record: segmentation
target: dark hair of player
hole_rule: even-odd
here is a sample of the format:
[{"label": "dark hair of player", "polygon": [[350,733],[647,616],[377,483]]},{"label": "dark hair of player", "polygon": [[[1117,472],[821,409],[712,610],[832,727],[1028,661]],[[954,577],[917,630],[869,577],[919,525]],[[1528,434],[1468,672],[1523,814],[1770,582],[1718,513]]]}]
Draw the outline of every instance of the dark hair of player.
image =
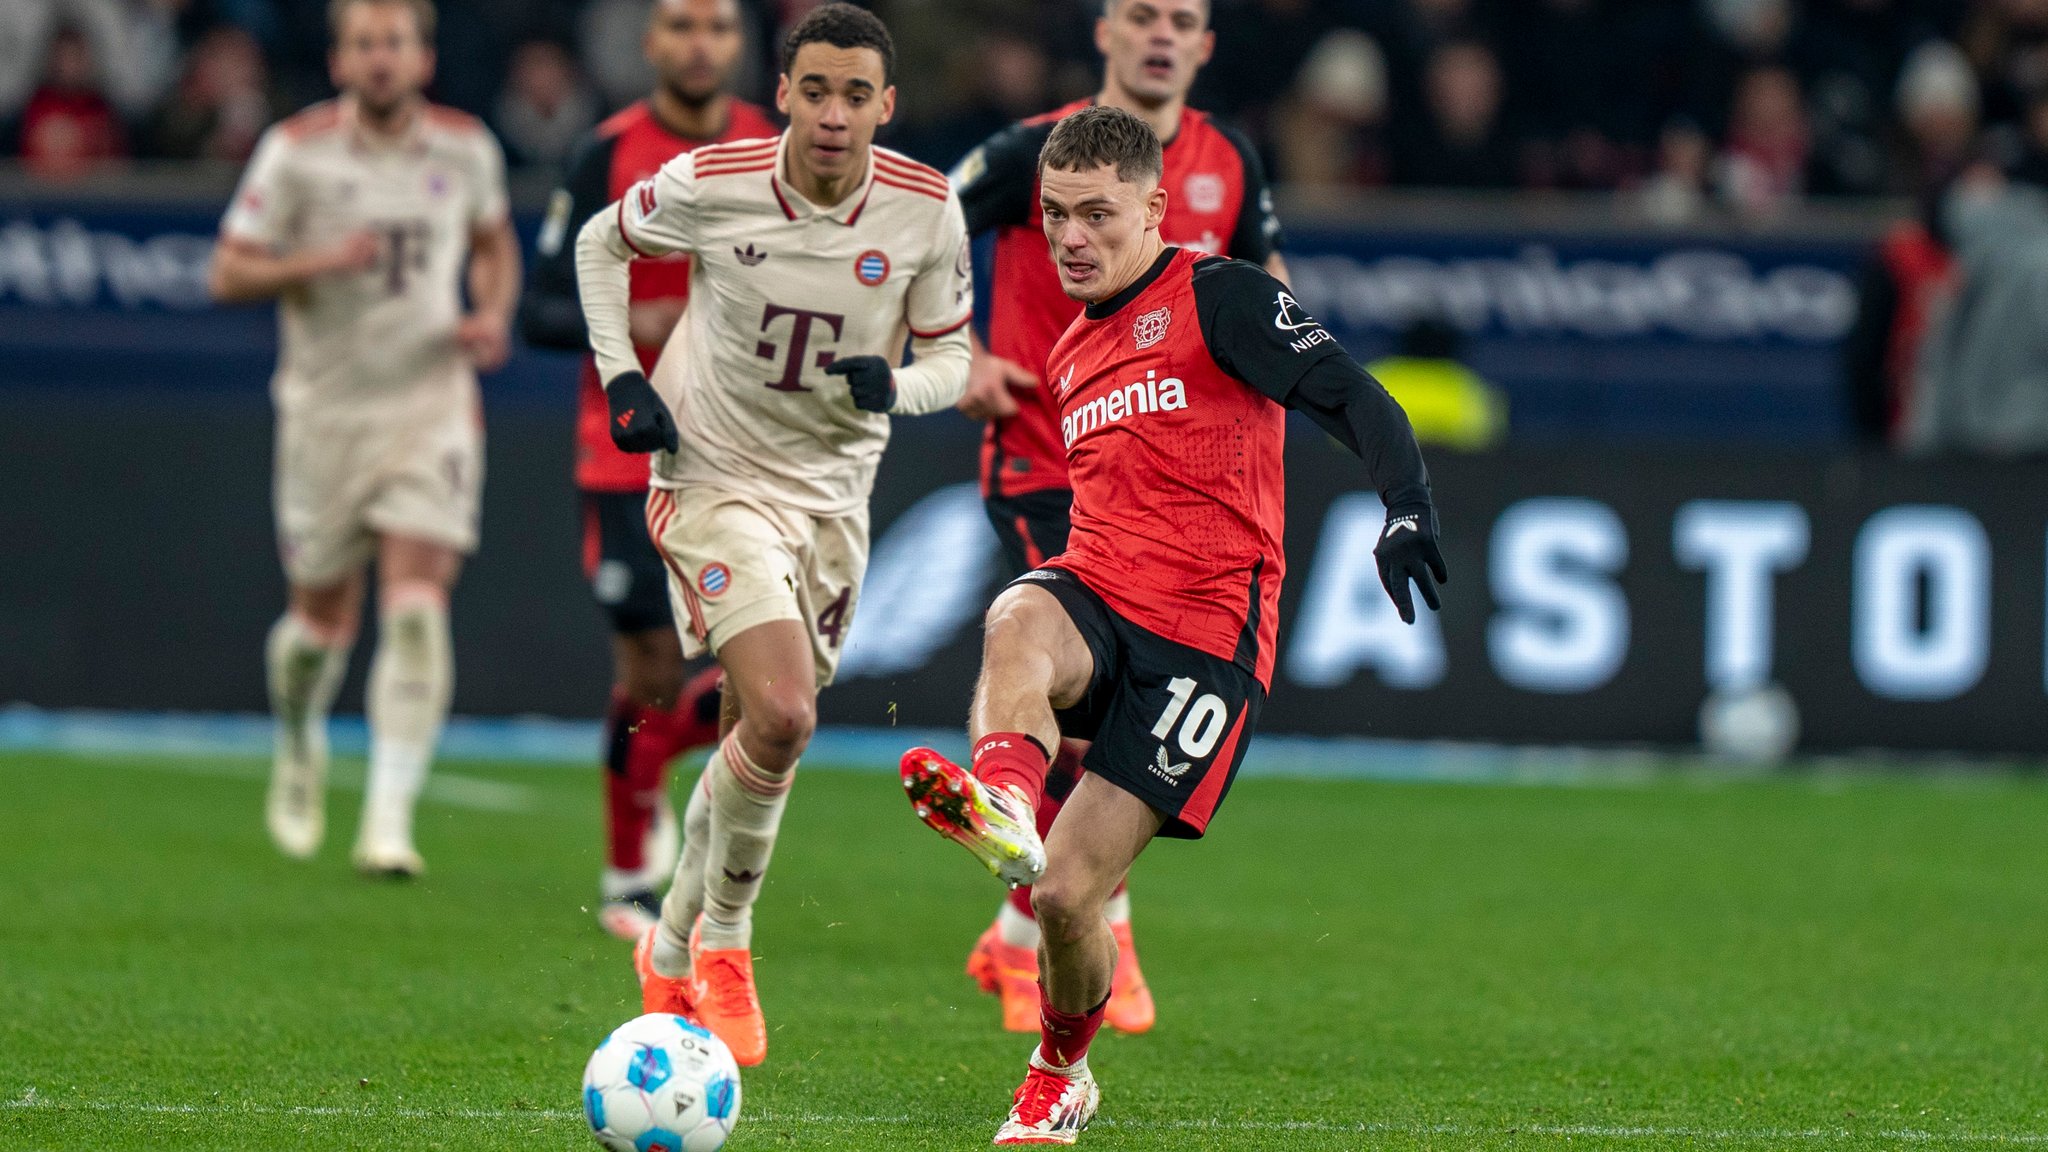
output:
[{"label": "dark hair of player", "polygon": [[1156,134],[1146,122],[1130,112],[1104,105],[1093,105],[1066,116],[1054,126],[1041,150],[1039,161],[1040,170],[1085,171],[1104,166],[1114,166],[1119,180],[1127,183],[1156,184],[1163,176],[1162,146]]},{"label": "dark hair of player", "polygon": [[895,52],[891,35],[881,20],[870,12],[846,3],[833,2],[814,8],[787,33],[782,46],[783,66],[786,74],[793,68],[798,51],[806,44],[817,42],[843,49],[868,48],[875,50],[882,59],[885,84],[893,83]]},{"label": "dark hair of player", "polygon": [[328,21],[331,35],[336,41],[340,39],[346,14],[350,8],[358,4],[397,4],[409,8],[413,13],[420,39],[431,47],[435,39],[437,19],[436,9],[432,0],[330,0],[328,7]]}]

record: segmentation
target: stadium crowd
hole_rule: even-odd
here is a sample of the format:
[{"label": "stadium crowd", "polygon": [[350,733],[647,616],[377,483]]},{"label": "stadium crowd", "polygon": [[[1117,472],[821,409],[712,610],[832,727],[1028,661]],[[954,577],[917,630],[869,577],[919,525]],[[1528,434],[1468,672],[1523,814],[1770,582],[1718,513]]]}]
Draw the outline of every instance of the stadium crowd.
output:
[{"label": "stadium crowd", "polygon": [[[1237,119],[1256,139],[1280,180],[1303,186],[1636,189],[1656,214],[1681,219],[1715,201],[1766,214],[1803,196],[1920,193],[1986,146],[2016,163],[2025,152],[2029,105],[2048,88],[2048,0],[1215,0],[1220,51],[1196,90],[1196,103]],[[0,12],[0,142],[36,173],[62,180],[129,157],[242,162],[266,123],[327,93],[325,0],[8,0]],[[520,165],[558,164],[582,130],[647,87],[638,45],[647,0],[442,0],[437,99],[485,116]],[[873,0],[898,33],[908,78],[892,144],[942,167],[1001,124],[1092,91],[1095,66],[1089,0]],[[754,0],[746,95],[764,99],[773,70],[768,47],[814,0]]]}]

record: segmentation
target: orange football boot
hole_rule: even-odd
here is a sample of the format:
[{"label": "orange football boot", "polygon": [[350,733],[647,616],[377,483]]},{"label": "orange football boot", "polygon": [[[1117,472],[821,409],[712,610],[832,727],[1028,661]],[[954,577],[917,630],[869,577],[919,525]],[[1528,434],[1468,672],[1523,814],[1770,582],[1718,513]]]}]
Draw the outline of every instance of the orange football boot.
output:
[{"label": "orange football boot", "polygon": [[1005,1030],[1011,1032],[1037,1034],[1041,1027],[1041,1002],[1037,952],[1031,948],[1006,944],[997,939],[992,950]]},{"label": "orange football boot", "polygon": [[1110,924],[1117,948],[1117,960],[1113,976],[1111,994],[1105,1010],[1105,1022],[1118,1032],[1129,1034],[1143,1033],[1153,1028],[1156,1016],[1155,1004],[1139,965],[1129,922]]},{"label": "orange football boot", "polygon": [[699,1025],[709,1027],[699,1011],[697,981],[691,977],[674,978],[661,975],[653,967],[651,956],[655,932],[659,930],[656,924],[647,928],[637,941],[633,954],[633,964],[641,987],[643,1013],[669,1013],[681,1016]]},{"label": "orange football boot", "polygon": [[966,974],[973,980],[984,994],[995,995],[998,991],[995,957],[991,948],[1001,941],[997,924],[992,923],[977,940],[966,961]]},{"label": "orange football boot", "polygon": [[698,981],[701,1022],[726,1044],[740,1067],[758,1066],[766,1059],[767,1039],[765,1021],[755,985],[750,948],[702,949],[696,931],[692,932],[693,970]]}]

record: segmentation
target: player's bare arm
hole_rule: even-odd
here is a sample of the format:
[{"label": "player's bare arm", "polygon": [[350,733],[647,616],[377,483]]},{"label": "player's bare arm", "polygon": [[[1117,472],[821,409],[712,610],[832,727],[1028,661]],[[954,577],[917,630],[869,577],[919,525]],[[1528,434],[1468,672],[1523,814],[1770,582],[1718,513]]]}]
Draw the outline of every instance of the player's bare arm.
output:
[{"label": "player's bare arm", "polygon": [[318,279],[359,274],[369,271],[379,259],[379,240],[375,234],[367,230],[351,233],[335,243],[280,253],[247,238],[224,236],[217,246],[209,272],[208,289],[212,299],[224,303],[252,303],[274,299]]},{"label": "player's bare arm", "polygon": [[472,236],[467,280],[472,310],[458,323],[457,338],[477,369],[487,372],[501,368],[508,357],[511,322],[521,283],[521,261],[518,240],[508,219],[477,229]]},{"label": "player's bare arm", "polygon": [[988,421],[1016,416],[1020,410],[1017,400],[1011,394],[1011,390],[1037,388],[1040,382],[1036,374],[1018,363],[989,352],[977,335],[969,333],[971,360],[966,388],[956,406],[961,413],[976,421]]}]

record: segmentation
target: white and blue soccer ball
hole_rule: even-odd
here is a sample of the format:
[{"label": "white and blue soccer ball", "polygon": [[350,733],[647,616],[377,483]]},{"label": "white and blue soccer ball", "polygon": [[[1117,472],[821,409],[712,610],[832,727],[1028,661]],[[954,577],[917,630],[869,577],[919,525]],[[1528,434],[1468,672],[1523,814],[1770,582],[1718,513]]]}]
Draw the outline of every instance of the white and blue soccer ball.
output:
[{"label": "white and blue soccer ball", "polygon": [[741,1089],[737,1065],[727,1046],[704,1028],[674,1014],[652,1013],[633,1019],[612,1032],[590,1057],[583,1077],[584,1112],[598,1143],[615,1152],[714,1152],[725,1143],[740,1115]]}]

